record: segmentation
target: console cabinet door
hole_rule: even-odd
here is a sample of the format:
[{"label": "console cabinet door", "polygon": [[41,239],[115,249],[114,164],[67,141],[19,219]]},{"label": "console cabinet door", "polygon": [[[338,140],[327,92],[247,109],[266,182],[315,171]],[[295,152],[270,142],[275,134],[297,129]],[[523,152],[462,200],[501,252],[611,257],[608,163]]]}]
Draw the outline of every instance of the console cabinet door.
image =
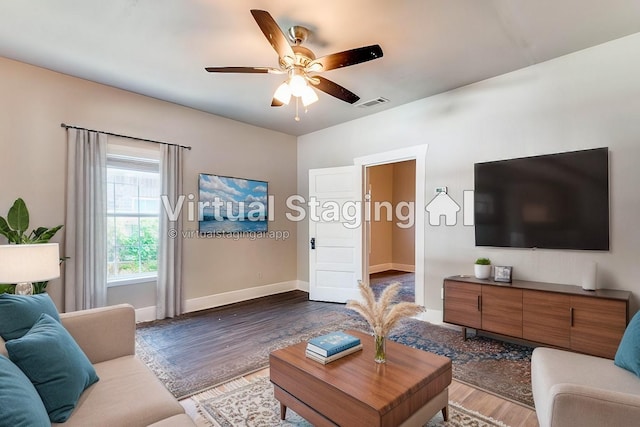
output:
[{"label": "console cabinet door", "polygon": [[444,285],[444,320],[445,322],[477,329],[481,328],[481,321],[480,300],[482,285],[445,280]]},{"label": "console cabinet door", "polygon": [[492,332],[518,338],[522,337],[523,324],[522,320],[523,316],[523,306],[522,302],[523,294],[523,290],[508,287],[484,285],[482,287],[481,309],[482,313],[482,329],[486,331]]},{"label": "console cabinet door", "polygon": [[527,340],[559,347],[564,348],[570,348],[571,338],[570,318],[571,308],[571,296],[562,294],[530,290],[523,290],[523,338]]},{"label": "console cabinet door", "polygon": [[613,359],[626,327],[627,317],[627,305],[625,301],[577,296],[571,296],[572,313],[571,322],[571,343],[570,348],[575,351]]}]

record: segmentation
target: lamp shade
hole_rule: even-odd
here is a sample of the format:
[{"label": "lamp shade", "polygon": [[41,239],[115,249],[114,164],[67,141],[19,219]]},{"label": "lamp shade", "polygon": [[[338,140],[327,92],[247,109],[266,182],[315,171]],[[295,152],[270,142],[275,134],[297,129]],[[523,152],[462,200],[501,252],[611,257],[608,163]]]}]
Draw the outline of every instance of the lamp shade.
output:
[{"label": "lamp shade", "polygon": [[291,96],[291,90],[288,83],[284,81],[277,89],[274,95],[274,98],[284,104],[287,105],[289,104]]},{"label": "lamp shade", "polygon": [[15,244],[5,245],[0,245],[0,283],[8,283],[35,282],[46,281],[60,276],[59,244],[55,243],[44,243],[42,244],[29,244],[19,245]]}]

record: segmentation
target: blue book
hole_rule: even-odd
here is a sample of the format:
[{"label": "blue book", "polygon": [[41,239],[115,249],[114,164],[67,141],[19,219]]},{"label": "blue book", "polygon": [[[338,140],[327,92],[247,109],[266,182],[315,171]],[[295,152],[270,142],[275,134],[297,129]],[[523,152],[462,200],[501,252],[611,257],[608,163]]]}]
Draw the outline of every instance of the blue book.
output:
[{"label": "blue book", "polygon": [[323,356],[327,357],[343,351],[360,344],[360,339],[341,331],[337,331],[331,333],[313,338],[308,341],[307,349]]}]

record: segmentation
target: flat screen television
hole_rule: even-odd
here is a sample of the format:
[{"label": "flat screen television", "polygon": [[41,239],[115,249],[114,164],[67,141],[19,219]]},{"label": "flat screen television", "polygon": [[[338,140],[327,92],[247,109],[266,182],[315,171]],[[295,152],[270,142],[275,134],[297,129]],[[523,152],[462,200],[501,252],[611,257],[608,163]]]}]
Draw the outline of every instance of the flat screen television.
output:
[{"label": "flat screen television", "polygon": [[480,163],[474,164],[474,213],[476,246],[586,250],[609,251],[609,171],[608,148],[593,149],[530,157]]}]

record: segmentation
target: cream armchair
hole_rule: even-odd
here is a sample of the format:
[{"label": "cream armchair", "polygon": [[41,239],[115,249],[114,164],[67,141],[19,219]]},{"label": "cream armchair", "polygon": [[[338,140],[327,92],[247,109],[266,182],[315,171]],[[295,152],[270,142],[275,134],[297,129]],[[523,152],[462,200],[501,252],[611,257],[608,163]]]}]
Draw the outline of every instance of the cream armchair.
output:
[{"label": "cream armchair", "polygon": [[533,351],[531,366],[533,395],[538,419],[540,427],[609,427],[638,425],[640,418],[640,378],[631,372],[616,366],[612,360],[560,350],[540,347]]}]

